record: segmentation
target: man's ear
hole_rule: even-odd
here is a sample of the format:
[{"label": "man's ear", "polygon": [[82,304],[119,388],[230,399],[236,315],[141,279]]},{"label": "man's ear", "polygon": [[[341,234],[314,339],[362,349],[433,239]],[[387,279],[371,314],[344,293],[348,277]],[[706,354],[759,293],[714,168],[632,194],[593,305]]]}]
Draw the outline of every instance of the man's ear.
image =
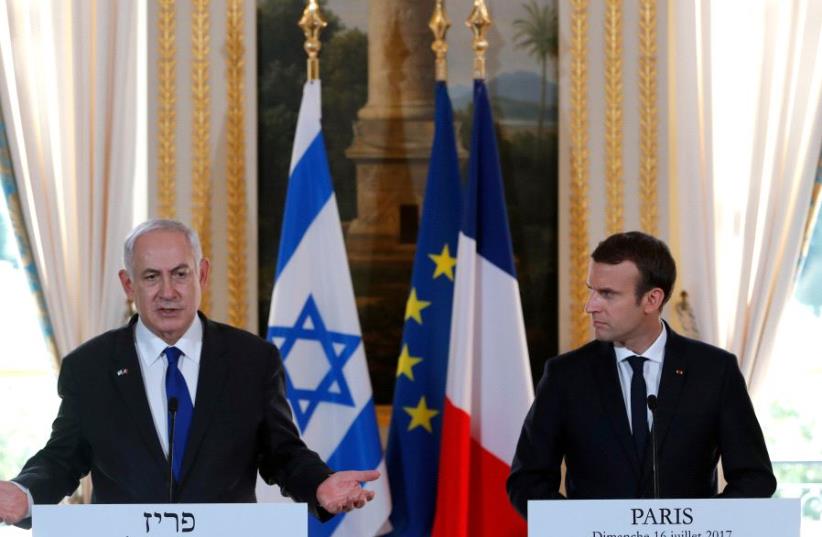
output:
[{"label": "man's ear", "polygon": [[207,285],[208,281],[209,274],[210,268],[210,261],[205,257],[201,259],[199,266],[199,281],[201,289],[205,289]]},{"label": "man's ear", "polygon": [[661,288],[656,287],[646,293],[645,298],[645,306],[644,308],[646,313],[652,313],[660,310],[664,301],[665,295]]},{"label": "man's ear", "polygon": [[125,269],[121,269],[118,273],[119,278],[124,291],[128,299],[133,302],[134,300],[134,294],[133,283],[128,273]]}]

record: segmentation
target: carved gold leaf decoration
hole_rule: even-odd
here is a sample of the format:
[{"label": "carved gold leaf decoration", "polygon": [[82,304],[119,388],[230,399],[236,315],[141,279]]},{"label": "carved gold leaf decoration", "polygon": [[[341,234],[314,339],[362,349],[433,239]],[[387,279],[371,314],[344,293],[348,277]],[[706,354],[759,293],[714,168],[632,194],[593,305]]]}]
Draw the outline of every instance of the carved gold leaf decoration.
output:
[{"label": "carved gold leaf decoration", "polygon": [[158,78],[157,91],[157,174],[158,216],[162,218],[175,218],[176,209],[175,180],[176,154],[175,142],[176,124],[176,81],[175,77],[176,59],[175,39],[176,25],[174,0],[159,0],[158,5],[157,31],[158,49],[157,74]]},{"label": "carved gold leaf decoration", "polygon": [[622,63],[623,41],[623,25],[622,0],[606,0],[604,37],[605,49],[605,160],[605,174],[607,199],[606,220],[606,228],[609,235],[624,230],[624,186],[622,152],[623,132],[623,70]]},{"label": "carved gold leaf decoration", "polygon": [[639,22],[640,34],[639,86],[640,106],[640,182],[639,186],[640,198],[640,224],[643,231],[654,235],[658,234],[658,200],[657,191],[658,169],[658,120],[656,50],[656,7],[655,0],[640,0],[640,18]]},{"label": "carved gold leaf decoration", "polygon": [[[191,78],[192,112],[192,223],[200,238],[203,254],[207,258],[212,258],[211,215],[211,204],[210,111],[211,107],[208,58],[210,46],[210,33],[209,0],[192,0],[191,37],[192,49]],[[211,292],[207,286],[203,291],[201,307],[204,313],[209,314],[211,307]]]},{"label": "carved gold leaf decoration", "polygon": [[246,225],[247,211],[246,202],[244,102],[245,50],[244,44],[243,9],[243,0],[227,0],[227,11],[226,59],[227,65],[227,167],[226,171],[227,191],[227,234],[228,256],[228,323],[240,327],[245,326],[247,321],[246,260]]},{"label": "carved gold leaf decoration", "polygon": [[588,0],[571,0],[571,35],[569,47],[570,65],[570,207],[569,215],[570,223],[570,276],[569,280],[571,344],[574,348],[585,343],[589,337],[589,323],[584,311],[587,294],[586,278],[588,261],[588,198],[589,176],[588,122],[587,65]]}]

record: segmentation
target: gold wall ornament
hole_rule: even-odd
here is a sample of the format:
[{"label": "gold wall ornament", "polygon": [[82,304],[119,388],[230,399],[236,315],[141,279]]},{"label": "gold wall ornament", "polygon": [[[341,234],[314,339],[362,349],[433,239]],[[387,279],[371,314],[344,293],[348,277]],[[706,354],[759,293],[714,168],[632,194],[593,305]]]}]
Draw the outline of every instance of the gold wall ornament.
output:
[{"label": "gold wall ornament", "polygon": [[588,123],[587,64],[588,0],[571,0],[571,37],[569,46],[570,80],[570,197],[569,223],[570,233],[569,241],[570,247],[569,279],[571,343],[572,347],[582,346],[589,338],[589,323],[584,309],[588,293],[586,282],[588,259],[588,200],[589,174]]},{"label": "gold wall ornament", "polygon": [[605,59],[605,173],[607,201],[606,216],[606,228],[609,235],[624,230],[624,184],[622,155],[623,143],[623,23],[622,0],[606,0],[604,29]]},{"label": "gold wall ornament", "polygon": [[307,80],[311,81],[319,79],[319,62],[318,55],[321,48],[320,35],[321,31],[327,26],[327,22],[322,16],[317,0],[308,0],[306,7],[298,24],[303,31],[306,39],[304,46],[305,51],[308,55],[307,66]]},{"label": "gold wall ornament", "polygon": [[[192,224],[200,238],[203,255],[207,258],[212,258],[212,228],[211,205],[212,201],[210,139],[210,109],[211,105],[208,60],[210,45],[210,33],[209,0],[192,0],[191,29],[192,56],[191,65],[192,129]],[[211,306],[211,291],[207,286],[203,291],[201,308],[204,313],[210,314]]]},{"label": "gold wall ornament", "polygon": [[429,22],[429,27],[434,35],[434,41],[431,47],[435,54],[435,77],[437,81],[447,81],[447,55],[448,45],[446,39],[447,32],[451,25],[450,21],[445,10],[443,0],[437,0],[433,14]]},{"label": "gold wall ornament", "polygon": [[658,170],[658,126],[656,46],[656,0],[640,0],[639,40],[640,44],[639,76],[640,114],[640,171],[639,175],[640,209],[640,225],[643,231],[653,235],[658,235],[658,197],[657,192]]},{"label": "gold wall ornament", "polygon": [[157,72],[157,184],[158,208],[157,213],[160,218],[174,218],[176,213],[176,187],[175,183],[176,169],[176,81],[175,73],[176,63],[175,31],[176,27],[175,0],[159,0],[158,5],[157,28],[158,51]]},{"label": "gold wall ornament", "polygon": [[227,0],[226,39],[227,87],[227,162],[226,166],[228,273],[228,323],[237,327],[244,327],[247,322],[247,307],[246,222],[247,213],[246,194],[246,176],[245,161],[246,155],[244,97],[245,57],[243,15],[243,0]]},{"label": "gold wall ornament", "polygon": [[474,0],[472,10],[466,22],[466,26],[472,30],[473,34],[474,65],[473,72],[473,79],[486,79],[486,59],[485,54],[488,47],[488,42],[486,38],[486,34],[493,21],[489,14],[484,0]]}]

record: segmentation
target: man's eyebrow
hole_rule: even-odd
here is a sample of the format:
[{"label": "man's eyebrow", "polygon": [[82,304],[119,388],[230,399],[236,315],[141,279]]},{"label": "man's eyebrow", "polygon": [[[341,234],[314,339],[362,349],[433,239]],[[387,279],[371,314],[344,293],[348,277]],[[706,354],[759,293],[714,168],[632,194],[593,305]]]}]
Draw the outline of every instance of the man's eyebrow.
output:
[{"label": "man's eyebrow", "polygon": [[595,290],[596,292],[601,293],[607,292],[609,293],[618,294],[619,292],[613,288],[607,287],[594,288],[591,284],[586,282],[586,286],[591,290]]}]

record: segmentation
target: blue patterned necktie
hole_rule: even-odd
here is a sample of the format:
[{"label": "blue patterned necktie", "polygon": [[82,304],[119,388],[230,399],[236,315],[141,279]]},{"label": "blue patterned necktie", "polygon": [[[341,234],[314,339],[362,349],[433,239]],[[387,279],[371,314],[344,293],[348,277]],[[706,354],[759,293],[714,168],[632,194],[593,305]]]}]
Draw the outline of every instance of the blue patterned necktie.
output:
[{"label": "blue patterned necktie", "polygon": [[649,433],[649,427],[647,415],[647,387],[644,377],[643,366],[646,358],[638,356],[632,356],[627,358],[633,371],[631,383],[631,411],[632,433],[636,449],[640,462],[644,460],[647,441]]},{"label": "blue patterned necktie", "polygon": [[[181,468],[193,412],[193,406],[188,388],[184,378],[178,366],[179,359],[182,354],[181,350],[172,346],[165,349],[164,353],[168,361],[168,366],[165,380],[167,400],[177,398],[178,406],[175,419],[174,444],[173,473],[175,481],[179,482]],[[169,433],[169,440],[171,437],[171,417],[170,412],[168,417]]]}]

